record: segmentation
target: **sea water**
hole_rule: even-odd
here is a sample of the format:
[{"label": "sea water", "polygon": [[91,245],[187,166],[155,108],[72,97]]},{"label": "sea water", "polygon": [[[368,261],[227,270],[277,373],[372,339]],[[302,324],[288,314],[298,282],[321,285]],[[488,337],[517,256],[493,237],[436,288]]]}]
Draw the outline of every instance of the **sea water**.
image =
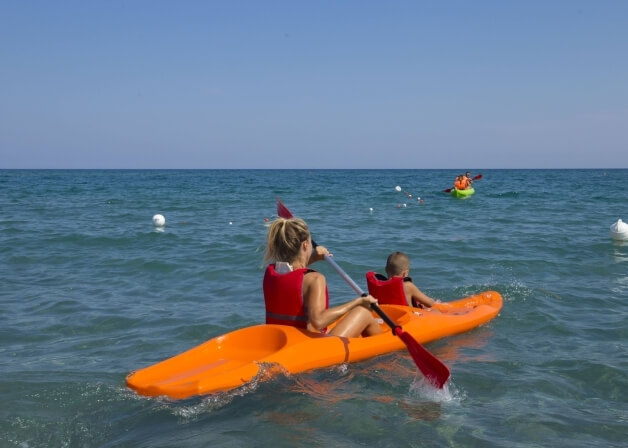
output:
[{"label": "sea water", "polygon": [[[483,170],[474,196],[461,200],[444,193],[459,170],[2,170],[0,182],[0,446],[5,447],[302,447],[370,446],[383,447],[620,447],[628,437],[628,312],[628,243],[612,241],[608,229],[619,217],[628,222],[628,170]],[[387,254],[398,249],[410,255],[414,282],[429,295],[445,302],[486,290],[499,290],[505,302],[499,317],[475,330],[427,344],[427,348],[450,367],[453,376],[447,390],[436,393],[421,385],[422,377],[406,351],[290,376],[274,366],[272,380],[256,380],[237,390],[179,401],[141,397],[124,385],[128,372],[160,361],[228,331],[264,322],[262,283],[266,221],[276,217],[276,198],[309,223],[314,239],[332,252],[337,263],[364,289],[366,270],[383,271]],[[321,262],[314,266],[327,276],[332,304],[343,303],[356,295],[329,265]],[[165,216],[165,228],[152,225],[154,214]]]}]

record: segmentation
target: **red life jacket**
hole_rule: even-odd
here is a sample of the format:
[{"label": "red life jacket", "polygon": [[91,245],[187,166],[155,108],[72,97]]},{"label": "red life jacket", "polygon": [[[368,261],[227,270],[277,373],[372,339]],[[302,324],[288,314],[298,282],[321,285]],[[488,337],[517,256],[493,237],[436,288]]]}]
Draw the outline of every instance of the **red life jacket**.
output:
[{"label": "red life jacket", "polygon": [[[263,286],[266,314],[266,323],[271,324],[288,325],[300,328],[307,329],[308,317],[307,309],[303,302],[303,293],[302,288],[304,275],[310,272],[316,272],[308,268],[297,269],[291,272],[280,274],[275,271],[275,264],[270,264],[266,270],[263,282]],[[326,309],[329,305],[329,298],[327,288],[326,291]]]},{"label": "red life jacket", "polygon": [[387,304],[408,306],[403,284],[406,281],[411,281],[411,277],[394,277],[388,280],[385,276],[370,271],[366,273],[367,283],[369,294],[378,299],[378,304]]}]

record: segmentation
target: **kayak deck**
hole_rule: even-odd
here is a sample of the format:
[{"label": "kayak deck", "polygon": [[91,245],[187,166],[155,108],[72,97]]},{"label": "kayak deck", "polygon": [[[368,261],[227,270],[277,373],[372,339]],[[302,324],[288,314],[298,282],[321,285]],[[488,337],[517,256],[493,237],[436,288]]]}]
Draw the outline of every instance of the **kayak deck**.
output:
[{"label": "kayak deck", "polygon": [[[229,390],[245,384],[258,374],[261,363],[278,364],[291,374],[342,363],[353,362],[405,348],[405,344],[390,329],[385,323],[381,323],[383,333],[369,337],[344,338],[314,333],[288,326],[262,324],[240,329],[218,336],[176,356],[153,365],[130,373],[126,379],[127,386],[144,396],[166,396],[177,399]],[[435,304],[437,312],[395,305],[381,305],[382,310],[407,333],[411,334],[419,343],[425,343],[472,329],[494,318],[502,308],[502,296],[496,291],[487,291],[455,301]]]}]

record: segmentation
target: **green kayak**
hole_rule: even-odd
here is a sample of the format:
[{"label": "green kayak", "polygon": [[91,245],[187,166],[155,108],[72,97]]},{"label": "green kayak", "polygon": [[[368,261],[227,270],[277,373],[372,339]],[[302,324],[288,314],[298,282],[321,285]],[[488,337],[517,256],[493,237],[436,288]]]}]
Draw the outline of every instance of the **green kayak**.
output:
[{"label": "green kayak", "polygon": [[474,188],[472,188],[461,190],[455,188],[451,190],[451,194],[453,197],[460,198],[465,198],[470,196],[474,194],[475,192]]}]

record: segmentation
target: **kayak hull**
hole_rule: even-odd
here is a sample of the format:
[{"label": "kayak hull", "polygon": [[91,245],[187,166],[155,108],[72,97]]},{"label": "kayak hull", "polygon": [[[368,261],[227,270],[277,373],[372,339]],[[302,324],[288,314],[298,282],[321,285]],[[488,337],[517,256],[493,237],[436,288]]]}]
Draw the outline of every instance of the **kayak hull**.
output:
[{"label": "kayak hull", "polygon": [[[314,333],[288,326],[262,324],[233,331],[209,340],[185,352],[153,365],[130,373],[126,379],[127,386],[143,396],[167,396],[174,399],[182,399],[194,396],[229,390],[244,385],[260,373],[261,364],[277,365],[292,374],[338,364],[358,361],[405,348],[403,341],[392,332],[386,324],[382,323],[383,333],[370,337],[344,338]],[[382,310],[416,340],[421,344],[469,330],[489,321],[498,314],[502,306],[502,296],[496,291],[487,291],[459,300],[435,305],[437,312],[395,305],[381,305]]]},{"label": "kayak hull", "polygon": [[451,194],[453,197],[460,198],[465,198],[470,196],[474,194],[475,192],[474,188],[465,189],[461,190],[455,188],[451,190]]}]

